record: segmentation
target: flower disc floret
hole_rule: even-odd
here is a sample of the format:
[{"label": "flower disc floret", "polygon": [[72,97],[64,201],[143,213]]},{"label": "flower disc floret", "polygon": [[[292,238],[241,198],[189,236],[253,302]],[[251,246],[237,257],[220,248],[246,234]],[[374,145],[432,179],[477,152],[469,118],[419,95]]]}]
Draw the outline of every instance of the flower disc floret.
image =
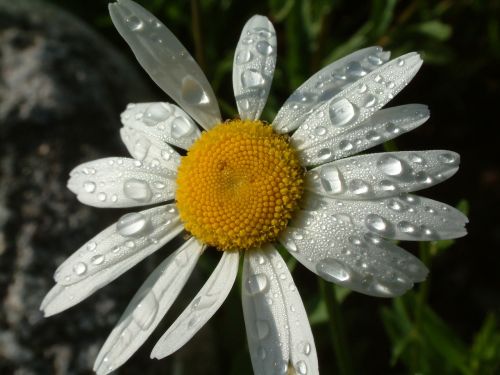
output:
[{"label": "flower disc floret", "polygon": [[289,143],[286,137],[275,133],[270,126],[260,121],[235,120],[219,124],[203,134],[192,146],[181,162],[178,172],[176,199],[181,219],[189,232],[201,241],[222,250],[245,250],[274,241],[287,224],[298,204],[303,192],[304,173],[295,151]]}]

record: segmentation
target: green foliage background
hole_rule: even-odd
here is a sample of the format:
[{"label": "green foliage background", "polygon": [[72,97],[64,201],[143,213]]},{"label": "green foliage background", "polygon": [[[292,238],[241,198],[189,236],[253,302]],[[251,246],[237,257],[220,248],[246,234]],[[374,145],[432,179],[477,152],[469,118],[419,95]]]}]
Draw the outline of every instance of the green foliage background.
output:
[{"label": "green foliage background", "polygon": [[[500,373],[499,280],[497,275],[500,222],[498,213],[500,185],[495,110],[499,103],[500,23],[500,1],[472,0],[349,1],[275,0],[246,2],[231,0],[141,0],[141,4],[157,15],[179,38],[193,54],[212,83],[226,118],[236,115],[231,84],[231,72],[234,49],[244,22],[255,13],[264,14],[272,20],[277,30],[279,55],[272,91],[263,118],[270,121],[289,94],[319,68],[357,49],[377,44],[392,51],[394,56],[415,50],[423,55],[425,65],[409,87],[390,104],[417,102],[429,104],[433,115],[427,125],[384,146],[389,149],[418,149],[441,148],[458,151],[462,156],[462,169],[451,181],[424,193],[428,196],[456,205],[470,216],[469,236],[461,240],[402,245],[422,257],[431,270],[430,279],[402,297],[392,300],[381,300],[349,292],[317,280],[316,276],[289,260],[309,314],[319,353],[320,367],[322,374],[496,374]],[[219,333],[212,345],[217,348],[224,374],[251,374],[251,366],[247,349],[238,289],[235,288],[223,308],[213,319]],[[89,23],[133,60],[133,56],[112,26],[107,13],[106,1],[75,1],[51,0]],[[208,276],[217,258],[206,257],[201,267]],[[164,94],[158,89],[157,100],[164,100]]]}]

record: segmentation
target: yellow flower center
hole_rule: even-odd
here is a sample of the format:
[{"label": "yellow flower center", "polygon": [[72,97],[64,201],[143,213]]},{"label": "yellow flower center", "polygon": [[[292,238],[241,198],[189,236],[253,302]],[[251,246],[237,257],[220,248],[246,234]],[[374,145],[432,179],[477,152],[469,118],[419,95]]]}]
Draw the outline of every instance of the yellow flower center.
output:
[{"label": "yellow flower center", "polygon": [[235,120],[219,124],[209,131],[203,132],[201,137],[192,145],[187,154],[182,160],[178,170],[176,198],[178,209],[186,230],[204,243],[222,250],[243,250],[259,246],[264,243],[274,241],[287,224],[298,204],[303,192],[304,173],[295,151],[284,136],[274,133],[271,127],[259,121]]}]

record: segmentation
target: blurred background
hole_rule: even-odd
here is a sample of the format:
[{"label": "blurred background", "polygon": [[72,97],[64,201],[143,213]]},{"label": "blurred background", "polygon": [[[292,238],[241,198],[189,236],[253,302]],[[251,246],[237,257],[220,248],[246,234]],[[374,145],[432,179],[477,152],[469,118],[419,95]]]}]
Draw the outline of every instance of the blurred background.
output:
[{"label": "blurred background", "polygon": [[[323,66],[355,50],[377,44],[397,56],[414,50],[422,53],[425,63],[414,81],[389,104],[422,103],[430,105],[432,116],[425,125],[379,148],[408,150],[447,149],[461,153],[461,169],[451,180],[422,192],[426,196],[457,206],[470,216],[469,235],[456,241],[401,244],[422,258],[431,270],[430,278],[399,299],[377,299],[319,283],[317,277],[298,264],[292,271],[311,319],[322,374],[500,374],[500,263],[500,180],[498,114],[500,100],[500,1],[463,0],[351,1],[274,0],[246,2],[231,0],[139,0],[176,34],[202,67],[217,93],[225,119],[236,115],[231,83],[231,70],[235,46],[245,21],[255,13],[267,15],[276,26],[279,52],[273,87],[263,119],[271,121],[282,103],[303,81]],[[65,187],[69,170],[81,162],[111,155],[127,155],[119,139],[119,114],[128,102],[169,101],[144,73],[112,25],[107,10],[108,1],[22,0],[0,0],[0,301],[0,374],[90,374],[95,356],[141,281],[176,245],[169,245],[76,307],[45,320],[37,307],[52,284],[52,275],[58,265],[97,232],[116,221],[125,211],[84,207]],[[125,374],[252,374],[238,287],[234,288],[224,306],[203,330],[178,353],[162,361],[150,360],[148,355],[157,339],[196,293],[218,259],[216,254],[207,252],[183,293],[149,341],[116,373]],[[334,314],[328,304],[336,294]]]}]

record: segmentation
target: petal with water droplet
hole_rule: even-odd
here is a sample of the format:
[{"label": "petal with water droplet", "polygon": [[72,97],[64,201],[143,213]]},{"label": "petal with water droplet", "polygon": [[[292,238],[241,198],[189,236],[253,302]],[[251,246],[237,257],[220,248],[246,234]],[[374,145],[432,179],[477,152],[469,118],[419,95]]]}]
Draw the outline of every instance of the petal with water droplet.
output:
[{"label": "petal with water droplet", "polygon": [[116,224],[111,225],[85,244],[60,265],[54,276],[56,284],[43,301],[41,307],[47,316],[55,314],[75,305],[115,279],[146,257],[160,248],[181,232],[183,228],[174,205],[157,207],[139,212],[147,222],[149,227],[142,237],[137,238],[129,236],[123,236],[118,232]]},{"label": "petal with water droplet", "polygon": [[255,120],[259,118],[266,103],[270,89],[275,68],[277,53],[277,44],[275,32],[273,25],[266,17],[255,15],[246,23],[242,31],[235,53],[233,65],[233,88],[238,109],[241,118],[246,119]]},{"label": "petal with water droplet", "polygon": [[[184,286],[192,272],[197,261],[203,250],[203,246],[192,237],[181,247],[167,258],[154,270],[134,296],[98,354],[94,366],[94,371],[100,375],[106,374],[117,368],[127,361],[143,344],[170,308]],[[181,267],[175,260],[180,254],[188,260]]]},{"label": "petal with water droplet", "polygon": [[[77,199],[83,203],[97,207],[109,207],[113,208],[143,206],[162,202],[174,198],[176,171],[151,165],[130,158],[110,157],[81,164],[70,172],[70,177],[67,185],[70,190],[77,195]],[[162,186],[154,183],[161,180]]]},{"label": "petal with water droplet", "polygon": [[[352,128],[356,127],[371,116],[388,102],[407,85],[417,72],[422,64],[422,60],[417,53],[410,53],[391,61],[364,76],[354,83],[348,86],[329,100],[314,108],[311,113],[292,136],[292,141],[300,151],[327,138],[334,137]],[[326,134],[318,135],[310,129],[315,129],[320,126],[327,130]],[[403,66],[398,63],[404,61]],[[386,84],[390,81],[391,85]]]},{"label": "petal with water droplet", "polygon": [[[429,111],[427,106],[418,104],[409,104],[380,110],[361,123],[338,134],[330,134],[324,138],[318,138],[318,142],[310,145],[298,152],[301,164],[306,166],[319,165],[329,161],[344,158],[360,152],[392,139],[404,133],[409,132],[427,121],[429,117]],[[325,156],[324,149],[329,149],[329,154]]]},{"label": "petal with water droplet", "polygon": [[161,151],[154,156],[158,159],[163,149],[169,149],[165,142],[187,150],[192,144],[201,134],[197,126],[191,119],[182,109],[175,105],[166,103],[140,103],[127,106],[129,107],[121,114],[121,120],[124,126],[123,130],[124,134],[129,136],[130,140],[126,142],[122,135],[126,145],[133,157],[141,161],[146,158],[151,150],[144,151],[144,147],[140,147],[142,138],[149,142],[149,146],[156,145]]},{"label": "petal with water droplet", "polygon": [[120,34],[128,44],[139,62],[157,85],[173,99],[194,119],[207,130],[221,121],[219,109],[214,93],[207,79],[196,62],[170,30],[149,12],[139,5],[129,0],[122,0],[117,3],[109,4],[109,9],[112,21]]},{"label": "petal with water droplet", "polygon": [[[458,154],[450,151],[440,150],[432,150],[428,151],[400,152],[392,152],[360,155],[347,158],[328,163],[306,172],[306,188],[318,194],[340,199],[351,199],[358,200],[373,199],[396,196],[402,193],[420,190],[437,184],[447,179],[457,172],[460,159]],[[344,188],[332,190],[329,186],[335,182],[330,181],[336,176],[341,176]],[[323,171],[336,169],[336,174],[327,173]],[[336,177],[336,182],[338,185],[339,177]]]},{"label": "petal with water droplet", "polygon": [[289,252],[306,267],[326,280],[365,294],[382,297],[391,297],[401,295],[413,286],[414,282],[424,281],[428,271],[424,264],[411,254],[374,234],[362,231],[354,222],[351,215],[322,211],[300,211],[291,222],[288,229],[280,238],[280,242],[288,249],[290,243],[294,243],[294,250]]},{"label": "petal with water droplet", "polygon": [[[255,374],[272,375],[276,374],[276,366],[283,364],[286,372],[290,355],[289,326],[287,309],[283,297],[278,277],[271,278],[275,273],[271,258],[278,256],[276,251],[270,244],[261,249],[245,252],[242,279],[242,301],[247,337],[253,368]],[[266,275],[269,284],[261,293],[249,294],[244,281],[258,274]],[[286,267],[283,261],[282,267]]]},{"label": "petal with water droplet", "polygon": [[191,339],[205,324],[215,313],[226,299],[235,281],[238,269],[239,261],[239,253],[236,251],[225,251],[219,263],[205,284],[193,300],[159,340],[153,349],[151,354],[151,358],[161,359],[175,352]]},{"label": "petal with water droplet", "polygon": [[[369,47],[355,52],[340,59],[327,66],[312,76],[296,90],[292,94],[286,101],[278,113],[272,124],[275,130],[280,133],[286,133],[294,130],[302,124],[314,109],[332,98],[348,86],[351,85],[362,77],[382,65],[389,59],[390,53],[384,51],[379,47]],[[361,71],[365,74],[352,74]],[[352,69],[355,65],[356,69]]]}]

